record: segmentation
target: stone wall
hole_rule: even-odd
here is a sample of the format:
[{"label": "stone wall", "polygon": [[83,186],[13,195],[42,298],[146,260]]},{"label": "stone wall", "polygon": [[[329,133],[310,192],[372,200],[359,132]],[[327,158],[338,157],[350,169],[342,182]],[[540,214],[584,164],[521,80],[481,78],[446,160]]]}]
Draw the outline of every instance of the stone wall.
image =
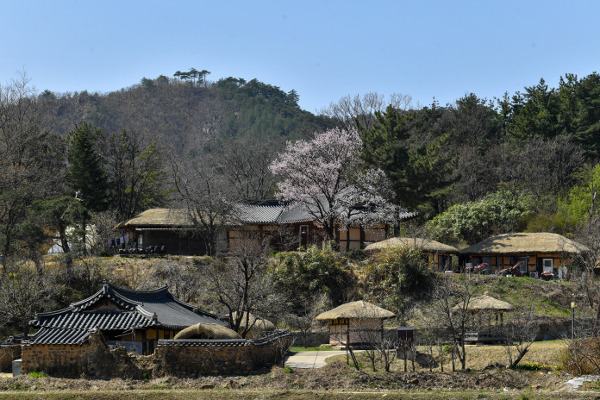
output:
[{"label": "stone wall", "polygon": [[[329,344],[329,331],[318,331],[316,332],[308,332],[306,335],[306,347],[316,347],[320,346],[324,344]],[[293,345],[300,347],[304,346],[304,335],[300,332],[291,332],[290,335],[294,341]]]},{"label": "stone wall", "polygon": [[12,361],[21,357],[21,345],[10,345],[4,346],[3,344],[0,348],[0,372],[10,372],[12,369]]},{"label": "stone wall", "polygon": [[25,345],[22,349],[22,373],[36,372],[43,372],[53,376],[70,377],[79,377],[83,376],[108,378],[119,377],[139,378],[152,369],[143,369],[127,352],[125,348],[118,348],[110,351],[105,344],[102,336],[99,332],[89,336],[88,342],[80,345],[43,345],[39,344]]},{"label": "stone wall", "polygon": [[260,367],[277,362],[288,348],[291,341],[290,335],[286,330],[257,341],[239,340],[159,340],[159,345],[153,355],[145,356],[127,353],[126,349],[121,347],[112,350],[108,349],[101,334],[97,333],[90,335],[88,342],[81,345],[27,345],[22,348],[22,374],[37,371],[46,373],[52,376],[73,377],[85,376],[103,378],[119,377],[136,379],[170,375],[191,377],[215,374],[223,375],[232,374],[247,374]]},{"label": "stone wall", "polygon": [[155,363],[154,376],[161,376],[168,375],[193,377],[203,375],[234,375],[247,374],[263,366],[277,363],[285,353],[291,342],[291,336],[286,332],[282,332],[259,341],[235,340],[220,341],[200,340],[160,340],[158,348],[154,355]]}]

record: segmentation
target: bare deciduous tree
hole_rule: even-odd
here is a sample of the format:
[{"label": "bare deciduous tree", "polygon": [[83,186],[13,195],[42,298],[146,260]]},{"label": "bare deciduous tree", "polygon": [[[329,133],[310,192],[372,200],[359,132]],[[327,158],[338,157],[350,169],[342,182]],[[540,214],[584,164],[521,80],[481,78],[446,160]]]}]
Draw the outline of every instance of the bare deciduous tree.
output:
[{"label": "bare deciduous tree", "polygon": [[49,135],[36,124],[38,113],[38,104],[34,89],[30,87],[28,77],[24,73],[4,86],[0,85],[0,246],[0,251],[6,260],[14,253],[18,252],[20,246],[16,246],[23,222],[30,216],[32,204],[37,200],[49,197],[57,185],[55,185],[60,179],[61,166],[64,162],[64,148],[58,145],[59,141]]},{"label": "bare deciduous tree", "polygon": [[319,113],[333,119],[346,129],[357,128],[356,122],[361,126],[370,129],[376,122],[375,113],[384,111],[390,105],[394,108],[401,110],[406,110],[410,109],[413,98],[409,95],[397,93],[391,94],[387,99],[385,95],[374,92],[368,92],[361,96],[357,94],[354,96],[347,95],[343,97],[336,103],[332,102],[329,106],[320,110]]},{"label": "bare deciduous tree", "polygon": [[17,328],[26,338],[29,331],[29,321],[34,317],[36,312],[41,312],[48,303],[51,297],[52,285],[49,285],[45,276],[37,273],[29,268],[27,260],[17,260],[13,258],[5,267],[9,272],[3,275],[0,279],[0,326],[7,325]]},{"label": "bare deciduous tree", "polygon": [[508,359],[508,368],[514,368],[528,352],[529,348],[535,339],[539,330],[539,325],[535,323],[533,307],[521,307],[513,312],[512,317],[503,327],[503,332],[505,339],[504,346]]},{"label": "bare deciduous tree", "polygon": [[233,192],[223,176],[218,169],[218,162],[208,157],[203,157],[198,160],[189,160],[185,162],[173,161],[172,165],[175,184],[178,194],[178,200],[182,203],[195,227],[196,234],[204,239],[207,254],[213,255],[221,249],[217,249],[218,237],[227,223],[234,215],[235,203],[236,199]]},{"label": "bare deciduous tree", "polygon": [[251,318],[251,314],[267,313],[276,302],[269,276],[267,272],[267,264],[265,256],[265,245],[261,238],[250,236],[244,245],[240,245],[236,251],[228,253],[221,261],[212,264],[207,271],[207,278],[210,291],[214,293],[217,302],[228,317],[230,322],[230,327],[244,337],[250,332],[256,320]]},{"label": "bare deciduous tree", "polygon": [[314,328],[316,321],[316,316],[327,309],[330,304],[327,294],[320,292],[314,292],[311,294],[299,294],[300,298],[297,304],[301,306],[299,312],[295,313],[287,313],[285,320],[287,321],[291,328],[299,330],[303,339],[303,347],[307,347],[307,339],[308,333]]},{"label": "bare deciduous tree", "polygon": [[455,277],[445,276],[439,276],[436,285],[433,295],[433,301],[430,310],[434,319],[439,323],[449,336],[455,353],[461,364],[461,369],[466,369],[467,358],[467,354],[465,346],[465,337],[468,327],[469,314],[468,307],[474,292],[474,281],[477,277],[470,277],[464,274]]}]

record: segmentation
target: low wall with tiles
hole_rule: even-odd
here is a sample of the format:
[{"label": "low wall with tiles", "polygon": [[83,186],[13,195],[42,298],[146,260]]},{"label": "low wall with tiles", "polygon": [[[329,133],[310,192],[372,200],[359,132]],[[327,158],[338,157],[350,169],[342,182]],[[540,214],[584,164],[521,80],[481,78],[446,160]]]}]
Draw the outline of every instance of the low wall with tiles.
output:
[{"label": "low wall with tiles", "polygon": [[108,349],[101,334],[97,333],[92,334],[86,343],[79,345],[69,345],[33,344],[22,346],[22,373],[43,372],[53,376],[111,378],[116,377],[136,379],[170,375],[192,377],[203,375],[226,375],[247,374],[260,367],[278,362],[285,353],[291,341],[288,331],[279,331],[258,340],[160,340],[154,354],[146,356],[127,353],[126,348],[120,347],[113,350]]},{"label": "low wall with tiles", "polygon": [[321,331],[307,332],[305,335],[301,332],[291,332],[290,334],[294,341],[293,345],[301,347],[318,347],[322,345],[328,345],[330,340],[329,335],[329,330],[325,331]]},{"label": "low wall with tiles", "polygon": [[291,342],[291,337],[287,331],[280,331],[257,341],[240,340],[159,340],[158,347],[154,355],[155,359],[154,376],[161,376],[168,375],[194,377],[204,375],[232,375],[247,374],[259,368],[269,364],[276,364],[286,352]]}]

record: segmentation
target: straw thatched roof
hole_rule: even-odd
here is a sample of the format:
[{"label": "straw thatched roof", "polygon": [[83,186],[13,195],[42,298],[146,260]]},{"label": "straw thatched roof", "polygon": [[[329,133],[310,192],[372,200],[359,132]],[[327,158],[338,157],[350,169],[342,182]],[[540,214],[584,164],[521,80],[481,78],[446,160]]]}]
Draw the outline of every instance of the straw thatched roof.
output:
[{"label": "straw thatched roof", "polygon": [[[248,316],[248,321],[252,329],[256,329],[264,331],[270,330],[274,330],[275,326],[272,322],[262,318],[254,316],[251,312]],[[246,328],[246,317],[247,313],[244,311],[240,325],[240,329],[242,330]],[[237,312],[233,312],[233,318],[236,319],[237,317]]]},{"label": "straw thatched roof", "polygon": [[512,311],[514,308],[510,303],[497,299],[488,295],[482,295],[470,299],[469,304],[467,308],[470,311]]},{"label": "straw thatched roof", "polygon": [[231,329],[221,325],[215,324],[208,324],[198,323],[182,330],[173,339],[241,339],[241,336],[236,332]]},{"label": "straw thatched roof", "polygon": [[460,251],[456,248],[427,238],[404,238],[394,237],[368,245],[365,249],[367,251],[372,251],[392,248],[406,246],[417,247],[426,252],[439,253],[457,253]]},{"label": "straw thatched roof", "polygon": [[544,232],[542,233],[513,233],[494,236],[480,242],[474,245],[461,250],[460,254],[520,254],[543,253],[557,253],[578,254],[589,251],[587,247],[583,245],[558,234]]},{"label": "straw thatched roof", "polygon": [[143,226],[148,227],[190,227],[194,225],[187,210],[183,209],[154,208],[145,211],[133,218],[119,224],[116,228],[141,227]]},{"label": "straw thatched roof", "polygon": [[328,320],[346,318],[375,318],[380,319],[391,318],[396,315],[390,311],[389,311],[370,303],[363,301],[356,301],[341,305],[331,310],[319,314],[316,318],[318,320]]}]

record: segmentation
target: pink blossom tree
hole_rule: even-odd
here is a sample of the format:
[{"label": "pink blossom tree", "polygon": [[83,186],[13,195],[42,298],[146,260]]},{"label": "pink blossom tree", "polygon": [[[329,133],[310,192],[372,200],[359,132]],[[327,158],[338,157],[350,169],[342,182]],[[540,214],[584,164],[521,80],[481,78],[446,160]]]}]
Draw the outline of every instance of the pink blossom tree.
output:
[{"label": "pink blossom tree", "polygon": [[357,203],[367,204],[384,203],[383,197],[378,194],[374,185],[362,184],[373,178],[373,172],[360,172],[360,153],[362,149],[362,139],[355,128],[347,130],[335,128],[318,134],[311,140],[288,143],[284,152],[279,155],[270,167],[271,171],[282,179],[278,184],[280,199],[290,202],[290,207],[302,207],[313,219],[316,225],[325,229],[330,240],[334,240],[334,228],[336,224],[349,225],[365,222],[367,213],[364,208],[356,207]]}]

